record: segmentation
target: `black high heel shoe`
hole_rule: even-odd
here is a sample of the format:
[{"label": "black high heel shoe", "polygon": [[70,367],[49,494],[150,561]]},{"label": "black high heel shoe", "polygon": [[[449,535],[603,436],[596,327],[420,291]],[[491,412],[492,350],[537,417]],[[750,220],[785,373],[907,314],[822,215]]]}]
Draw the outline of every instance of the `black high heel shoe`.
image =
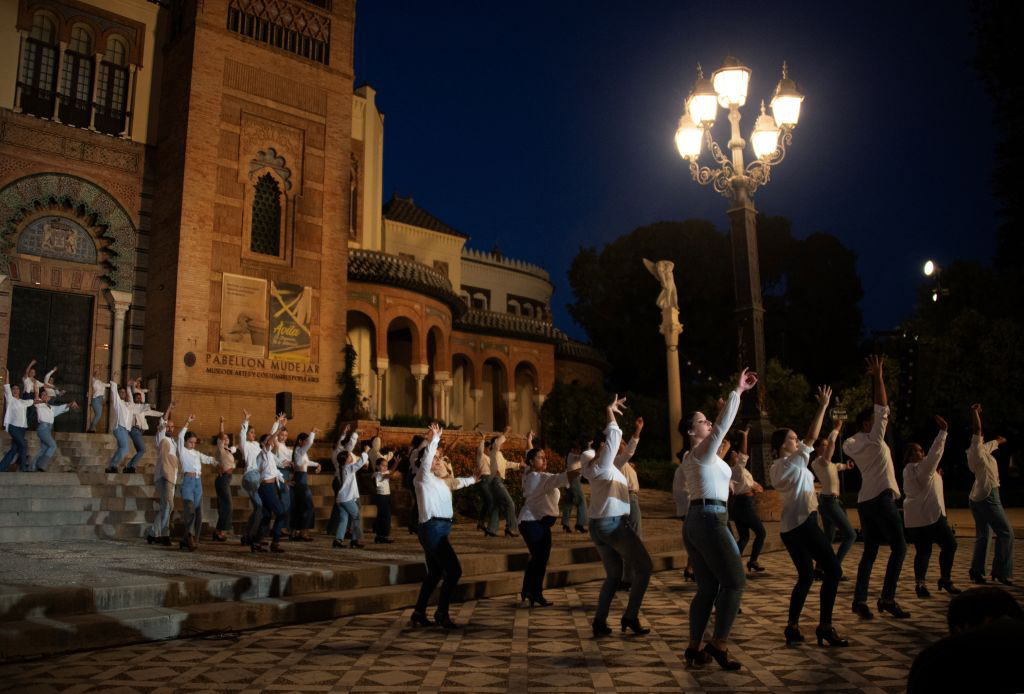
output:
[{"label": "black high heel shoe", "polygon": [[709,642],[704,647],[703,652],[713,658],[723,670],[730,671],[734,671],[740,669],[741,665],[739,661],[729,659],[728,650],[720,650]]},{"label": "black high heel shoe", "polygon": [[504,536],[506,537],[510,537],[514,538],[519,537],[519,534],[512,530],[508,528],[506,528],[504,532]]},{"label": "black high heel shoe", "polygon": [[828,647],[846,647],[850,644],[846,639],[841,637],[832,625],[827,626],[819,625],[816,630],[817,643],[819,647],[823,646],[823,641],[828,643]]},{"label": "black high heel shoe", "polygon": [[498,535],[497,534],[492,532],[485,528],[484,527],[483,532],[486,537],[498,537]]},{"label": "black high heel shoe", "polygon": [[592,630],[594,638],[598,638],[610,635],[612,631],[605,621],[594,621],[592,624]]},{"label": "black high heel shoe", "polygon": [[621,620],[621,629],[624,634],[628,629],[637,635],[644,635],[650,632],[650,628],[644,628],[641,626],[638,618],[627,619],[624,616]]},{"label": "black high heel shoe", "polygon": [[410,617],[410,626],[415,626],[430,627],[435,625],[424,613],[413,612]]},{"label": "black high heel shoe", "polygon": [[151,545],[159,541],[158,540],[158,539],[151,535],[146,535],[146,538],[147,544]]},{"label": "black high heel shoe", "polygon": [[901,608],[895,600],[884,600],[880,598],[877,602],[877,610],[879,613],[883,612],[887,612],[893,616],[893,617],[901,619],[910,617],[911,613]]},{"label": "black high heel shoe", "polygon": [[562,524],[562,528],[564,532],[568,533],[572,533],[573,531],[572,527],[566,524]]},{"label": "black high heel shoe", "polygon": [[944,579],[940,578],[938,581],[937,586],[939,590],[943,590],[952,595],[960,594],[962,591],[954,585],[951,579]]},{"label": "black high heel shoe", "polygon": [[761,572],[765,571],[765,568],[761,566],[758,562],[754,561],[748,561],[746,565],[748,572]]},{"label": "black high heel shoe", "polygon": [[684,568],[683,577],[684,577],[684,581],[689,582],[695,582],[695,574],[692,568],[688,566]]},{"label": "black high heel shoe", "polygon": [[1004,585],[1010,586],[1014,585],[1013,581],[1010,578],[1002,576],[994,576],[993,574],[992,579],[994,581],[1000,583]]},{"label": "black high heel shoe", "polygon": [[551,606],[553,603],[541,597],[534,596],[526,593],[521,593],[520,596],[523,602],[529,601],[531,609],[535,604],[543,607]]},{"label": "black high heel shoe", "polygon": [[784,630],[784,634],[787,646],[791,645],[794,643],[801,643],[805,640],[798,626],[793,626],[787,625]]},{"label": "black high heel shoe", "polygon": [[915,592],[918,598],[930,598],[931,595],[926,586],[923,582],[915,584]]},{"label": "black high heel shoe", "polygon": [[457,624],[451,620],[449,616],[446,615],[442,616],[435,615],[435,623],[440,626],[444,629],[448,630],[452,630],[459,629],[460,625]]},{"label": "black high heel shoe", "polygon": [[712,658],[709,654],[701,650],[690,647],[686,647],[684,654],[684,658],[688,666],[703,665],[711,662]]},{"label": "black high heel shoe", "polygon": [[980,573],[973,570],[969,570],[969,575],[971,582],[980,585],[988,583],[984,576]]}]

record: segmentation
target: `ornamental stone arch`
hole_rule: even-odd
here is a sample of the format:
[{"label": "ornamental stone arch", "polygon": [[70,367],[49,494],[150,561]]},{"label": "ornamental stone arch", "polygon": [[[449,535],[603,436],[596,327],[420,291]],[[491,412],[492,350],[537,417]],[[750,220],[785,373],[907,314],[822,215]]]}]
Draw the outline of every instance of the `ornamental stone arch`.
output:
[{"label": "ornamental stone arch", "polygon": [[40,173],[26,176],[9,183],[0,190],[0,268],[6,269],[18,234],[28,221],[45,214],[72,218],[93,234],[98,247],[100,264],[105,268],[103,278],[112,289],[130,292],[135,284],[136,252],[138,239],[137,230],[128,213],[112,195],[92,182],[73,175],[57,173]]}]

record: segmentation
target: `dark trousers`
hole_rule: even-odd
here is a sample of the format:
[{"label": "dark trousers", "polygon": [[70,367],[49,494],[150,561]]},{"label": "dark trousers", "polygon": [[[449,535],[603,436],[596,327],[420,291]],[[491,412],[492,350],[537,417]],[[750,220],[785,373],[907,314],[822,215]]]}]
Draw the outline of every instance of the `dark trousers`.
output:
[{"label": "dark trousers", "polygon": [[789,623],[795,625],[799,623],[799,618],[812,583],[815,564],[825,573],[820,590],[819,624],[828,625],[832,623],[832,615],[842,570],[829,542],[817,522],[817,512],[813,512],[802,524],[793,530],[781,533],[781,538],[797,570],[798,578],[791,594],[789,610]]},{"label": "dark trousers", "polygon": [[448,537],[451,529],[451,520],[431,519],[426,522],[418,524],[418,536],[425,555],[427,574],[423,581],[415,607],[416,612],[425,613],[427,603],[433,591],[442,580],[435,616],[439,618],[448,616],[451,599],[462,573],[461,565]]},{"label": "dark trousers", "polygon": [[519,523],[519,530],[530,552],[530,558],[525,569],[524,573],[521,594],[537,598],[543,597],[544,580],[552,545],[552,538],[551,529],[556,519],[551,516],[545,516],[542,520],[524,521]]},{"label": "dark trousers", "polygon": [[262,504],[262,519],[257,537],[252,540],[258,543],[266,533],[270,525],[271,515],[275,519],[272,531],[272,542],[278,542],[287,517],[287,512],[281,501],[276,484],[260,484],[259,494]]},{"label": "dark trousers", "polygon": [[314,527],[314,510],[312,493],[308,485],[308,472],[295,472],[293,477],[294,483],[291,494],[292,500],[290,527],[293,531],[310,529]]},{"label": "dark trousers", "polygon": [[283,518],[284,528],[289,528],[290,514],[292,504],[291,491],[290,486],[286,483],[291,480],[292,476],[291,470],[287,469],[279,468],[280,473],[285,480],[277,486],[277,489],[280,501],[283,508]]},{"label": "dark trousers", "polygon": [[569,519],[574,507],[576,511],[576,518],[575,527],[580,530],[584,529],[587,525],[586,500],[581,485],[580,478],[573,479],[568,488],[563,491],[560,500],[560,507],[562,512],[561,525],[569,527]]},{"label": "dark trousers", "polygon": [[12,424],[7,427],[8,432],[11,437],[11,445],[0,463],[0,471],[6,470],[14,459],[18,459],[19,470],[27,471],[29,463],[28,448],[25,436],[26,428],[17,426]]},{"label": "dark trousers", "polygon": [[231,473],[222,473],[217,476],[215,480],[215,489],[217,498],[218,518],[216,528],[218,532],[230,532],[232,529],[232,507],[230,486],[232,477]]},{"label": "dark trousers", "polygon": [[487,528],[494,501],[490,486],[490,475],[482,475],[474,487],[481,497],[481,510],[477,528]]},{"label": "dark trousers", "polygon": [[[335,535],[340,519],[340,509],[337,503],[333,503],[332,506],[332,510],[327,524],[326,533],[330,535]],[[336,475],[332,480],[332,487],[334,494],[335,500],[342,484]]]},{"label": "dark trousers", "polygon": [[890,547],[890,555],[886,569],[881,596],[885,600],[894,600],[897,586],[906,552],[906,544],[902,520],[896,508],[894,492],[887,490],[876,497],[867,501],[858,503],[858,507],[864,543],[864,549],[858,568],[854,597],[854,602],[866,602],[872,570],[880,545],[886,542]]},{"label": "dark trousers", "polygon": [[932,553],[932,544],[937,544],[940,548],[939,562],[940,568],[940,577],[947,580],[951,578],[951,571],[957,546],[957,542],[948,524],[946,516],[942,515],[935,523],[924,527],[908,528],[908,534],[915,545],[914,572],[916,582],[922,582],[926,580],[928,567]]},{"label": "dark trousers", "polygon": [[826,538],[831,544],[838,538],[840,545],[836,553],[836,558],[842,564],[843,560],[855,542],[855,533],[847,515],[843,503],[837,496],[819,495],[819,513]]},{"label": "dark trousers", "polygon": [[374,497],[374,501],[376,508],[376,516],[373,526],[373,530],[377,538],[385,538],[390,534],[391,524],[391,498],[390,494],[383,494],[375,493]]},{"label": "dark trousers", "polygon": [[732,519],[736,526],[738,538],[737,543],[741,556],[749,540],[752,531],[754,538],[748,562],[755,562],[762,551],[766,536],[766,531],[755,509],[753,496],[738,495],[733,498],[732,513]]}]

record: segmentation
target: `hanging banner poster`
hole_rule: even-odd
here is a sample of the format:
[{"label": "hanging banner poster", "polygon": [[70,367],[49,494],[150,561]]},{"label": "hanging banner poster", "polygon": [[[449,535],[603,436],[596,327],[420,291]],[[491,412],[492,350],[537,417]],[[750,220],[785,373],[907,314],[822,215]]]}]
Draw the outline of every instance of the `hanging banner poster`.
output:
[{"label": "hanging banner poster", "polygon": [[254,357],[264,357],[267,343],[267,283],[265,279],[254,278],[223,273],[220,333],[220,353],[241,354]]},{"label": "hanging banner poster", "polygon": [[269,339],[269,359],[297,361],[310,361],[310,335],[312,312],[312,288],[275,282],[271,281],[270,288]]}]

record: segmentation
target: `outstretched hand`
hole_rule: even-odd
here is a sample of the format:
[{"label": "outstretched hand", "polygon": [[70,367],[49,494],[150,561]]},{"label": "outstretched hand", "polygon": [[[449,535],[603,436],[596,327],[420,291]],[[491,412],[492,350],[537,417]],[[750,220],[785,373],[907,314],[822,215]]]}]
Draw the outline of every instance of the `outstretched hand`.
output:
[{"label": "outstretched hand", "polygon": [[429,430],[434,437],[439,438],[442,433],[442,429],[436,421],[430,424]]},{"label": "outstretched hand", "polygon": [[817,389],[816,398],[817,401],[821,407],[826,407],[831,400],[832,390],[830,386],[824,385],[826,386],[821,386]]},{"label": "outstretched hand", "polygon": [[755,387],[758,381],[758,377],[757,373],[744,368],[740,375],[738,385],[737,387],[740,392],[745,392]]},{"label": "outstretched hand", "polygon": [[877,378],[882,376],[883,373],[884,357],[880,355],[871,355],[865,359],[869,374]]},{"label": "outstretched hand", "polygon": [[635,431],[633,435],[638,436],[642,430],[644,426],[644,422],[643,417],[637,417],[635,421]]},{"label": "outstretched hand", "polygon": [[619,415],[623,414],[622,409],[626,400],[626,397],[620,398],[615,394],[613,401],[608,407],[609,413]]},{"label": "outstretched hand", "polygon": [[936,414],[934,418],[940,430],[944,431],[948,431],[948,424],[944,418]]}]

